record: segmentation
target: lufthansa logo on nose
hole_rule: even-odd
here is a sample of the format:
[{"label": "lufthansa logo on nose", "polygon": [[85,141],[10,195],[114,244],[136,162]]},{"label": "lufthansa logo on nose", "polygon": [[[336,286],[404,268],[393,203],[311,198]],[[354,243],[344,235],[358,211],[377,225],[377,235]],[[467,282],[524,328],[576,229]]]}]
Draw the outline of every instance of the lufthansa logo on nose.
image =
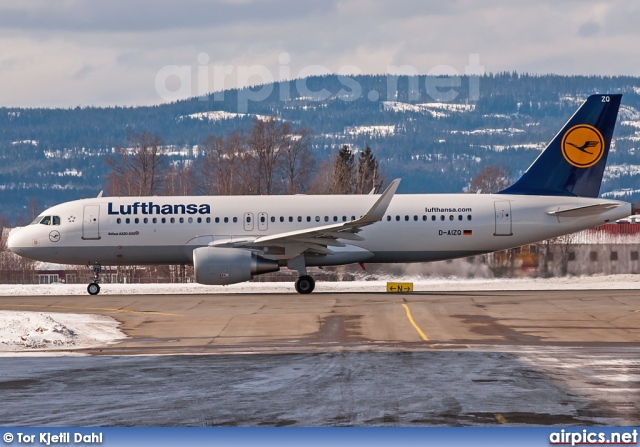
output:
[{"label": "lufthansa logo on nose", "polygon": [[54,230],[55,231],[51,231],[49,235],[49,238],[51,242],[58,242],[60,239],[60,234],[58,231]]},{"label": "lufthansa logo on nose", "polygon": [[596,164],[601,158],[604,152],[604,140],[600,132],[591,125],[581,124],[571,127],[565,134],[562,139],[561,146],[562,153],[566,161],[573,166],[579,168],[588,168]]}]

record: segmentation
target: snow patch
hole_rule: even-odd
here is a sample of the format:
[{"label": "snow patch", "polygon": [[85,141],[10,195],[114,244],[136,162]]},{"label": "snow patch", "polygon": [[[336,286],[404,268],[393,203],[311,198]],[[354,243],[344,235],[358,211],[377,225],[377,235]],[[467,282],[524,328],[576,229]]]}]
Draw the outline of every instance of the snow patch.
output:
[{"label": "snow patch", "polygon": [[394,135],[396,130],[394,125],[377,125],[373,126],[358,126],[346,127],[343,134],[350,136],[368,135],[372,137],[377,137],[379,138]]},{"label": "snow patch", "polygon": [[179,117],[179,121],[186,118],[192,119],[196,119],[202,121],[207,121],[214,122],[226,120],[243,118],[248,117],[252,117],[262,121],[267,121],[273,118],[270,116],[254,114],[247,114],[235,113],[223,111],[211,111],[209,112],[201,112]]},{"label": "snow patch", "polygon": [[450,116],[450,114],[445,112],[459,113],[475,111],[475,105],[467,104],[437,103],[432,103],[412,104],[393,101],[383,101],[382,106],[384,111],[389,111],[397,113],[407,113],[405,112],[415,113],[428,114],[435,118],[444,118]]},{"label": "snow patch", "polygon": [[486,129],[478,129],[471,131],[463,131],[453,130],[449,133],[455,134],[459,133],[465,135],[477,135],[498,134],[509,134],[511,135],[525,133],[525,130],[520,129],[516,128],[510,128],[496,129],[488,128]]},{"label": "snow patch", "polygon": [[112,343],[127,337],[118,328],[120,323],[109,317],[96,315],[10,311],[0,311],[0,352],[17,352],[37,350],[63,350],[88,348]]},{"label": "snow patch", "polygon": [[15,141],[10,144],[14,145],[27,145],[38,146],[39,142],[36,140],[23,140],[19,141]]},{"label": "snow patch", "polygon": [[633,107],[625,105],[621,105],[619,110],[619,114],[620,120],[635,121],[640,120],[640,111]]},{"label": "snow patch", "polygon": [[640,165],[622,164],[624,165],[608,165],[605,170],[604,177],[606,180],[610,179],[619,178],[624,175],[631,176],[640,175]]}]

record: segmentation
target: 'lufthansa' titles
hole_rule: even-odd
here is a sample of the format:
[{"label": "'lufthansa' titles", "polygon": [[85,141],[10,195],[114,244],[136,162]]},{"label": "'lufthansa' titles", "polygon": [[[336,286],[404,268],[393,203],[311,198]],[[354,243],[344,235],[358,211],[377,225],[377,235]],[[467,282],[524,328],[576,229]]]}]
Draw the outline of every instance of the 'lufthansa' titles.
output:
[{"label": "'lufthansa' titles", "polygon": [[210,214],[211,210],[209,204],[155,204],[152,202],[136,202],[126,205],[114,205],[111,201],[108,204],[108,215],[136,215],[140,214],[145,215],[162,215],[185,214],[195,215],[196,214]]}]

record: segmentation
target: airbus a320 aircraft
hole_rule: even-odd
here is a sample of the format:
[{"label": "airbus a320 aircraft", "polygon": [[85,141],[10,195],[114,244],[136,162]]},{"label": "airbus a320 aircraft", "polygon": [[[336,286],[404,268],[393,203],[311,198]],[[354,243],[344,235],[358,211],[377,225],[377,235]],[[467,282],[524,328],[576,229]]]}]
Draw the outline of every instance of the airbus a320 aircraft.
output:
[{"label": "airbus a320 aircraft", "polygon": [[68,202],[47,209],[28,226],[15,229],[9,235],[8,246],[14,253],[39,261],[94,266],[95,280],[88,285],[88,294],[99,294],[100,265],[194,264],[196,282],[209,285],[225,285],[251,280],[254,276],[287,267],[300,273],[294,287],[300,293],[312,293],[315,284],[306,267],[331,266],[353,263],[397,263],[434,261],[471,256],[519,246],[585,229],[633,214],[632,204],[598,198],[600,187],[621,98],[613,95],[591,95],[516,183],[497,194],[395,194],[400,180],[394,180],[381,195],[283,196],[101,197]]}]

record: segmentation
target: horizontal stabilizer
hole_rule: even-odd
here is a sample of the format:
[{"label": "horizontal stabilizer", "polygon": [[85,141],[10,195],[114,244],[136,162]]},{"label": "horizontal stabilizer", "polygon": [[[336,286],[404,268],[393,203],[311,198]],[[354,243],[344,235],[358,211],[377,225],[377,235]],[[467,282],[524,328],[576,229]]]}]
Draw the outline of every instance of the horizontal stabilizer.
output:
[{"label": "horizontal stabilizer", "polygon": [[617,208],[621,204],[611,203],[599,203],[601,204],[590,205],[562,210],[553,211],[546,213],[553,216],[562,217],[580,217],[591,216],[603,213],[614,208]]}]

